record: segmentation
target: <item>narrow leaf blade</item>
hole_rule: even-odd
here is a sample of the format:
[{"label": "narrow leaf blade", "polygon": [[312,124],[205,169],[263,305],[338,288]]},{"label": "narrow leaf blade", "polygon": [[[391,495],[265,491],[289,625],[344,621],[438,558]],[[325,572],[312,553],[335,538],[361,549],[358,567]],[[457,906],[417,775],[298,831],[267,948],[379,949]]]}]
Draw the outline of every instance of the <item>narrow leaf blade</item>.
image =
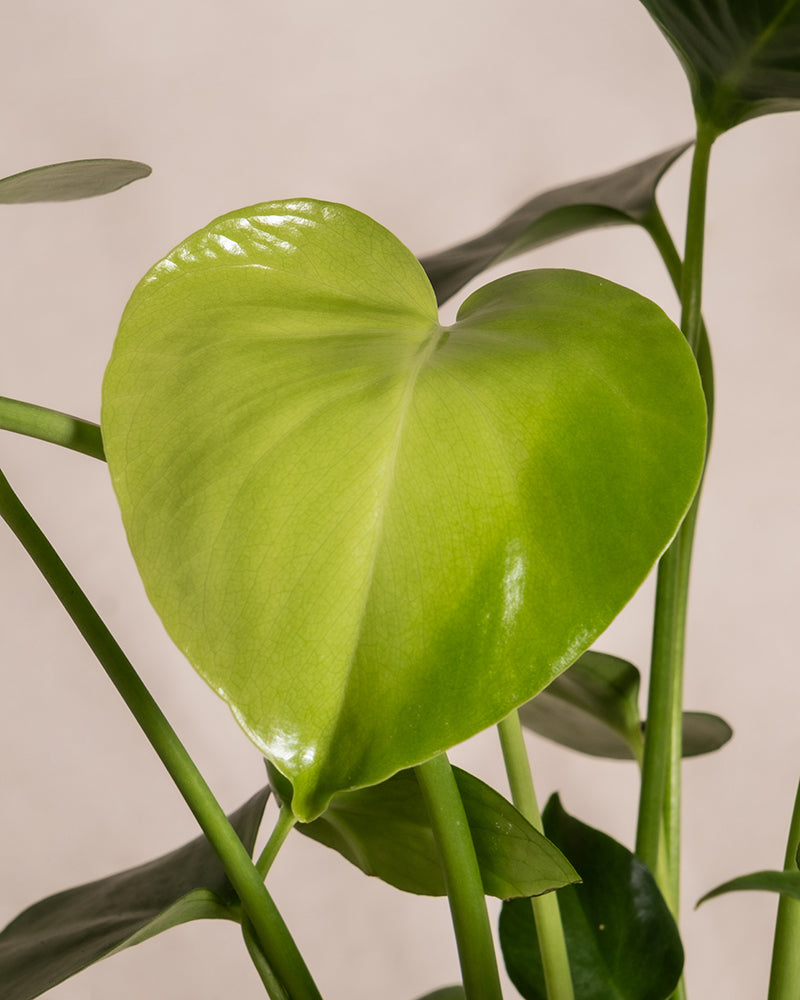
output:
[{"label": "narrow leaf blade", "polygon": [[[201,837],[150,863],[60,893],[43,900],[23,912],[0,933],[0,980],[3,984],[3,1000],[31,1000],[103,958],[179,924],[202,918],[238,919],[237,897],[206,837]],[[248,851],[252,851],[269,792],[265,788],[229,817]]]},{"label": "narrow leaf blade", "polygon": [[552,189],[531,199],[495,226],[479,236],[435,254],[423,256],[420,260],[436,292],[437,302],[442,303],[453,296],[473,278],[492,265],[561,238],[598,227],[627,224],[641,224],[655,207],[656,188],[662,176],[690,144],[684,143],[614,172]]},{"label": "narrow leaf blade", "polygon": [[150,174],[152,169],[146,164],[136,161],[117,159],[88,159],[48,165],[32,169],[0,179],[0,204],[10,204],[65,201],[82,199],[110,193]]},{"label": "narrow leaf blade", "polygon": [[[552,797],[543,816],[546,834],[568,855],[582,875],[583,884],[559,890],[559,900],[576,1000],[665,1000],[676,986],[683,967],[683,952],[676,925],[648,869],[619,843],[567,815],[556,796]],[[504,904],[500,922],[500,938],[508,974],[525,1000],[546,1000],[547,994],[531,908],[525,901],[517,900]]]},{"label": "narrow leaf blade", "polygon": [[698,900],[696,907],[711,899],[734,891],[767,891],[781,894],[800,900],[800,871],[775,871],[765,870],[734,878],[714,888]]}]

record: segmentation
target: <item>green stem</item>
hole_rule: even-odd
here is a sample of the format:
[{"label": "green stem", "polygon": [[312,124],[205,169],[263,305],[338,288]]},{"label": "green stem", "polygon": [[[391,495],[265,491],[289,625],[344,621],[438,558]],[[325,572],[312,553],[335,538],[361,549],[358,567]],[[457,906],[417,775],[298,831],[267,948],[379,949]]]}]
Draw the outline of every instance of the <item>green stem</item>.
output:
[{"label": "green stem", "polygon": [[[531,899],[548,1000],[574,1000],[573,986],[558,899],[555,891]],[[526,819],[540,832],[544,832],[518,712],[514,711],[497,726],[513,803]]]},{"label": "green stem", "polygon": [[0,429],[12,431],[63,446],[101,460],[105,459],[100,427],[93,423],[53,410],[29,403],[0,396]]},{"label": "green stem", "polygon": [[463,805],[447,756],[443,753],[414,768],[427,807],[442,862],[461,965],[464,988],[467,1000],[502,1000],[502,996],[496,958],[481,876],[469,827]]},{"label": "green stem", "polygon": [[[768,1000],[795,1000],[800,994],[800,900],[794,899],[786,895],[781,895],[779,900],[774,941]],[[790,828],[784,865],[784,871],[798,871],[797,856],[800,845],[800,783],[796,795]]]},{"label": "green stem", "polygon": [[282,804],[276,823],[268,840],[256,864],[257,869],[262,878],[266,877],[281,847],[296,823],[296,818],[288,805]]},{"label": "green stem", "polygon": [[288,930],[245,848],[187,752],[124,653],[43,533],[0,472],[0,514],[23,545],[87,642],[163,763],[217,854],[252,924],[260,946],[293,1000],[320,1000],[320,995]]},{"label": "green stem", "polygon": [[[636,853],[655,873],[659,869],[660,842],[663,816],[667,849],[667,884],[660,884],[674,914],[678,913],[680,870],[680,771],[682,751],[682,694],[689,574],[700,489],[672,544],[660,561],[658,573],[642,783],[637,830]],[[711,388],[710,353],[700,350],[704,339],[701,309],[703,252],[707,182],[711,148],[717,133],[699,122],[690,186],[685,257],[682,269],[664,227],[658,228],[658,217],[650,230],[663,254],[674,280],[679,278],[682,307],[681,327],[696,357],[702,356],[707,369],[705,383]]]},{"label": "green stem", "polygon": [[242,933],[249,955],[270,1000],[291,1000],[267,961],[254,934],[253,925],[245,914],[242,923]]}]

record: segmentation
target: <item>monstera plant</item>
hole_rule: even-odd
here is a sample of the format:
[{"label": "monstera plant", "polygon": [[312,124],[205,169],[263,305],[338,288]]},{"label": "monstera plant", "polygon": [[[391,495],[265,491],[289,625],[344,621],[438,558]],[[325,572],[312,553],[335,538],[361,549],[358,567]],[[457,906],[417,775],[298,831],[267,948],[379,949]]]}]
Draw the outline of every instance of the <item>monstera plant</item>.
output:
[{"label": "monstera plant", "polygon": [[[705,202],[710,151],[718,135],[755,116],[800,108],[800,1],[642,0],[687,70],[697,120],[683,260],[655,203],[659,181],[688,143],[606,175],[539,194],[483,235],[421,260],[379,223],[351,207],[310,198],[264,202],[228,213],[183,240],[144,275],[125,308],[104,380],[101,426],[30,403],[0,399],[0,426],[106,460],[134,560],[154,609],[186,659],[224,700],[266,763],[268,784],[228,819],[135,670],[7,480],[0,475],[0,513],[35,561],[127,703],[199,822],[202,836],[163,858],[35,903],[0,933],[0,978],[3,1000],[30,1000],[96,961],[183,922],[204,918],[234,920],[271,1000],[320,1000],[320,992],[265,883],[272,860],[294,829],[404,892],[448,896],[464,978],[427,999],[499,1000],[501,989],[485,896],[504,899],[498,935],[509,976],[525,1000],[660,1000],[686,996],[678,925],[680,758],[719,749],[732,733],[717,715],[683,712],[680,695],[689,564],[714,402],[711,354],[701,311]],[[510,273],[469,294],[448,326],[437,308],[490,266],[562,237],[609,225],[640,226],[652,237],[682,298],[680,329],[657,305],[628,289],[587,273],[550,269]],[[556,795],[540,815],[522,737],[522,726],[588,754],[639,761],[642,781],[635,851],[567,814]],[[790,833],[785,870],[744,876],[714,890],[761,889],[781,893],[769,1000],[788,1000],[800,992],[800,807]],[[38,168],[0,181],[0,202],[59,200],[107,193],[150,172],[143,164],[100,159]],[[646,725],[640,717],[636,666],[590,648],[659,563]],[[448,761],[450,747],[496,725],[513,801]],[[252,854],[268,797],[279,803],[278,819],[257,859]]]}]

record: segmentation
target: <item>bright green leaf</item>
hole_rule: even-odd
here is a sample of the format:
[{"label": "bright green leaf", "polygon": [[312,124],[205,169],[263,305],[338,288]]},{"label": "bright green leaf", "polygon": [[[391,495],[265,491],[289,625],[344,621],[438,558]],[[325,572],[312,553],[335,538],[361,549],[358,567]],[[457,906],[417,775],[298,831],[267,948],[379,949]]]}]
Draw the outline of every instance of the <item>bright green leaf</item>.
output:
[{"label": "bright green leaf", "polygon": [[721,133],[746,120],[770,113],[800,109],[800,0],[641,0],[678,55],[689,80],[698,119]]},{"label": "bright green leaf", "polygon": [[151,168],[144,163],[118,159],[90,159],[53,164],[32,169],[0,179],[0,204],[66,201],[82,199],[112,192],[151,173]]},{"label": "bright green leaf", "polygon": [[[683,952],[677,928],[649,870],[621,844],[570,817],[563,809],[557,796],[552,796],[543,816],[545,832],[575,864],[583,879],[583,884],[558,891],[559,901],[576,1000],[667,1000],[678,981],[683,967]],[[500,940],[509,976],[525,1000],[546,1000],[547,996],[531,907],[524,899],[504,904],[500,920]]]},{"label": "bright green leaf", "polygon": [[[414,771],[406,770],[375,786],[335,796],[324,814],[309,824],[297,824],[296,830],[338,852],[358,868],[402,890],[423,895],[445,895],[446,889],[438,848]],[[464,770],[452,768],[462,798],[476,852],[486,894],[502,898],[537,895],[577,881],[579,876],[561,852],[526,821],[514,806],[493,789]],[[291,801],[291,786],[274,768],[268,765],[271,784],[280,799]]]},{"label": "bright green leaf", "polygon": [[315,819],[336,792],[378,783],[495,723],[541,689],[582,652],[628,601],[674,533],[697,485],[704,453],[705,412],[696,365],[680,332],[652,302],[598,277],[567,271],[528,272],[502,278],[469,297],[452,328],[439,326],[433,290],[415,257],[377,222],[341,205],[304,201],[271,203],[230,213],[185,241],[144,277],[126,309],[104,382],[103,439],[128,538],[151,601],[177,644],[212,687],[228,701],[244,730],[294,785],[293,808],[300,821]]},{"label": "bright green leaf", "polygon": [[776,892],[800,900],[800,871],[761,871],[738,877],[723,883],[704,895],[696,904],[698,906],[708,900],[727,893],[747,890]]},{"label": "bright green leaf", "polygon": [[[644,724],[640,721],[638,705],[640,674],[636,667],[623,659],[589,650],[546,688],[519,709],[522,724],[536,733],[571,749],[597,757],[642,761]],[[728,742],[732,735],[731,727],[722,719],[711,713],[683,712],[683,757],[693,757],[713,752]]]},{"label": "bright green leaf", "polygon": [[[198,919],[239,919],[238,899],[206,837],[200,837],[183,847],[147,864],[68,890],[42,900],[20,914],[0,934],[0,978],[3,1000],[31,1000],[96,962],[177,925]],[[248,851],[252,852],[269,791],[264,788],[229,818]]]},{"label": "bright green leaf", "polygon": [[598,227],[626,224],[642,224],[654,210],[656,189],[661,177],[690,144],[686,143],[603,176],[591,178],[547,191],[531,199],[498,224],[479,236],[435,254],[422,257],[421,262],[441,303],[453,296],[474,277],[492,265],[558,239]]}]

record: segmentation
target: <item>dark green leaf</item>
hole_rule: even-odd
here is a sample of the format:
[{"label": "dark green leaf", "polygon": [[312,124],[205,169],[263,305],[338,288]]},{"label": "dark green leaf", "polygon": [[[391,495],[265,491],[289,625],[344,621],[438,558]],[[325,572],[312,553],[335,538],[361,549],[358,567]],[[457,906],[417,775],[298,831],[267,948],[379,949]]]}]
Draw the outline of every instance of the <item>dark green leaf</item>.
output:
[{"label": "dark green leaf", "polygon": [[48,165],[32,169],[0,179],[0,204],[67,201],[87,198],[112,192],[151,173],[151,168],[144,163],[118,159],[88,159]]},{"label": "dark green leaf", "polygon": [[186,240],[140,282],[126,309],[105,378],[101,433],[131,547],[150,599],[176,643],[203,677],[230,705],[247,734],[293,783],[292,810],[305,823],[319,816],[335,793],[378,783],[489,727],[544,687],[590,645],[636,591],[675,531],[696,489],[705,452],[705,408],[694,358],[679,331],[653,303],[604,279],[568,271],[538,271],[506,276],[470,296],[451,327],[440,326],[432,287],[412,253],[373,220],[343,205],[306,201],[269,203],[230,213]]},{"label": "dark green leaf", "polygon": [[[434,836],[414,771],[407,769],[378,785],[334,796],[326,812],[309,824],[296,824],[296,830],[336,851],[367,874],[375,876],[402,890],[423,895],[445,895],[446,889]],[[510,802],[486,784],[463,770],[453,768],[472,834],[486,893],[501,898],[536,895],[579,880],[577,873],[561,852],[526,821]],[[277,797],[290,802],[292,785],[268,763],[268,773]]]},{"label": "dark green leaf", "polygon": [[[678,981],[683,967],[683,952],[676,925],[648,869],[620,844],[569,816],[562,808],[557,796],[552,797],[543,816],[546,834],[568,855],[582,875],[583,884],[560,890],[558,895],[575,991],[575,1000],[667,1000]],[[546,1000],[546,989],[530,903],[521,899],[504,904],[500,922],[500,938],[508,974],[525,1000]]]},{"label": "dark green leaf", "polygon": [[550,190],[531,199],[498,224],[479,236],[435,254],[424,256],[420,260],[434,288],[438,303],[446,301],[477,275],[492,265],[558,239],[598,227],[625,224],[641,224],[654,209],[656,188],[665,171],[691,144],[685,143],[604,176],[588,179]]},{"label": "dark green leaf", "polygon": [[586,652],[570,667],[534,698],[519,708],[521,722],[536,733],[572,749],[595,756],[619,759],[640,759],[643,745],[638,706],[640,673],[634,665],[623,659],[591,650]]},{"label": "dark green leaf", "polygon": [[466,1000],[466,995],[463,986],[457,985],[442,988],[417,999],[419,1000]]},{"label": "dark green leaf", "polygon": [[800,109],[800,0],[641,0],[676,52],[688,77],[698,118],[719,133],[746,120],[769,113]]},{"label": "dark green leaf", "polygon": [[[202,918],[239,919],[238,899],[206,837],[202,837],[150,863],[57,894],[38,902],[18,916],[0,934],[0,976],[2,1000],[30,1000],[101,959],[181,923]],[[252,851],[269,792],[264,788],[229,817],[248,851]]]},{"label": "dark green leaf", "polygon": [[800,871],[792,871],[761,871],[738,877],[721,884],[703,896],[696,905],[698,906],[708,900],[727,893],[737,891],[768,891],[782,894],[800,900]]},{"label": "dark green leaf", "polygon": [[[519,708],[520,718],[525,726],[538,734],[576,751],[603,758],[641,761],[644,724],[639,720],[638,699],[640,676],[638,669],[627,661],[591,650],[585,653],[569,668],[534,698]],[[733,736],[730,726],[718,716],[700,712],[683,712],[683,757],[691,757],[709,753],[722,747]]]}]

